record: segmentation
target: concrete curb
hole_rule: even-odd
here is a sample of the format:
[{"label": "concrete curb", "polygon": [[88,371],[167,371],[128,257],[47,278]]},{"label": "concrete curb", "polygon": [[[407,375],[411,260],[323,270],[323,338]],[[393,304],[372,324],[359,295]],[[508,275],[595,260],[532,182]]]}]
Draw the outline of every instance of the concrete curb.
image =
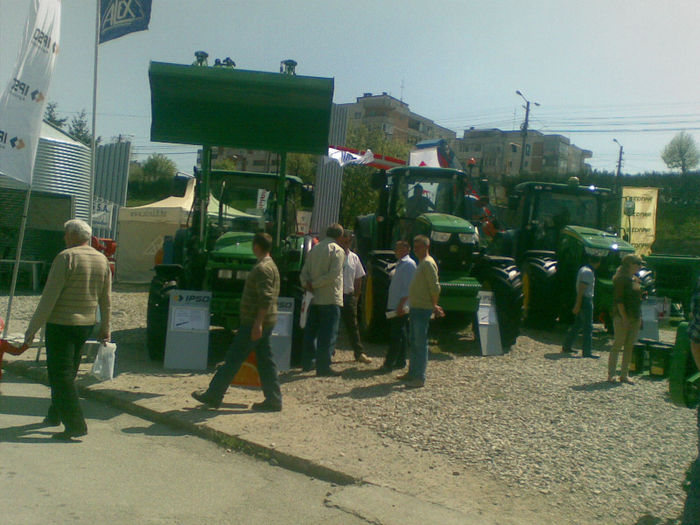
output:
[{"label": "concrete curb", "polygon": [[[269,462],[274,465],[321,480],[342,485],[367,484],[362,479],[317,463],[308,459],[283,452],[262,444],[225,433],[202,424],[188,422],[171,415],[146,408],[108,393],[93,390],[77,381],[76,385],[80,395],[85,398],[103,403],[135,416],[198,436],[223,446]],[[48,386],[48,374],[44,367],[33,366],[24,361],[4,361],[2,365],[4,369]]]}]

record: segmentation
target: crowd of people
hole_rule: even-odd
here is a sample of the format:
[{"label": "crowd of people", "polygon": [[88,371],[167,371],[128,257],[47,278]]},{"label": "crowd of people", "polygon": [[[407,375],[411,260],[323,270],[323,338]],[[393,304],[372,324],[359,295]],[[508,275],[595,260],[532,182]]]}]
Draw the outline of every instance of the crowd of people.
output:
[{"label": "crowd of people", "polygon": [[[65,248],[53,261],[42,296],[26,331],[24,345],[31,344],[40,328],[45,325],[48,376],[51,390],[51,404],[43,423],[48,426],[64,425],[64,430],[53,435],[54,440],[69,441],[87,434],[87,425],[81,409],[75,382],[85,341],[98,323],[100,342],[110,341],[111,299],[111,272],[107,258],[89,245],[92,231],[86,222],[74,218],[64,224]],[[339,376],[340,372],[331,367],[340,320],[344,322],[356,361],[369,364],[372,360],[364,353],[357,324],[357,306],[365,271],[358,256],[351,251],[352,235],[339,224],[333,224],[326,230],[326,237],[310,251],[300,276],[302,286],[313,295],[304,332],[302,366],[305,371],[315,370],[317,376]],[[254,411],[277,412],[282,410],[282,395],[276,366],[271,352],[270,337],[277,320],[277,301],[280,290],[280,275],[271,255],[273,241],[268,233],[256,233],[251,243],[257,262],[246,278],[240,304],[240,326],[223,362],[218,367],[206,390],[193,392],[191,396],[210,408],[218,408],[232,380],[250,353],[255,351],[264,400],[251,406]],[[390,340],[384,361],[377,372],[386,373],[405,368],[408,360],[408,371],[396,378],[404,381],[407,388],[424,387],[428,358],[428,330],[430,318],[445,315],[439,304],[440,289],[437,265],[429,253],[430,239],[422,235],[413,237],[413,249],[418,265],[410,255],[410,244],[405,240],[396,241],[394,248],[396,260],[391,276],[386,309],[390,330]],[[631,254],[624,257],[614,277],[614,319],[615,337],[608,364],[608,381],[614,381],[620,350],[623,354],[619,382],[630,383],[628,373],[632,349],[640,327],[642,294],[641,285],[636,275],[642,263],[640,256]],[[575,322],[565,336],[562,351],[568,354],[579,331],[583,332],[583,357],[595,357],[591,351],[593,296],[596,269],[601,260],[591,256],[580,269],[576,278]],[[683,523],[696,523],[700,512],[700,450],[691,470]],[[688,333],[692,356],[700,369],[700,278],[691,300]],[[698,433],[700,437],[700,407],[698,413]]]}]

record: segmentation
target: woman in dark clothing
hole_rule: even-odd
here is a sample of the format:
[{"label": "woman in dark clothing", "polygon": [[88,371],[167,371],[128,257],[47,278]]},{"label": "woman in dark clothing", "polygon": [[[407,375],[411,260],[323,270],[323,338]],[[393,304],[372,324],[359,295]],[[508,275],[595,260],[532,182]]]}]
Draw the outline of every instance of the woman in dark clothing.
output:
[{"label": "woman in dark clothing", "polygon": [[615,336],[613,345],[609,355],[608,370],[608,381],[613,382],[616,371],[619,351],[623,349],[622,361],[619,382],[632,384],[628,377],[628,371],[634,343],[636,342],[641,323],[641,307],[642,295],[641,284],[636,274],[642,266],[642,261],[640,257],[634,254],[629,254],[624,257],[613,278],[614,293],[613,320]]}]

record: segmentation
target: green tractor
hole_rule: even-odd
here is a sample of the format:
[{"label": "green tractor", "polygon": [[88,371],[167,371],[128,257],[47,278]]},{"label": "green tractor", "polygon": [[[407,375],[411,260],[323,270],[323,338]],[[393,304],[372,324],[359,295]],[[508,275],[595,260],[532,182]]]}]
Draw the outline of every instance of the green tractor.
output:
[{"label": "green tractor", "polygon": [[[212,67],[186,66],[152,62],[149,69],[152,97],[152,118],[151,141],[202,145],[202,169],[195,172],[196,186],[194,205],[187,228],[179,231],[175,238],[172,264],[157,265],[149,292],[147,320],[147,344],[149,356],[154,359],[163,359],[170,291],[176,288],[212,291],[211,323],[229,329],[237,327],[239,306],[244,282],[248,272],[256,262],[252,249],[252,239],[256,231],[266,231],[273,236],[273,255],[281,276],[281,296],[295,298],[293,361],[298,351],[301,336],[298,320],[302,291],[298,275],[312,243],[311,237],[300,234],[297,222],[298,212],[308,210],[312,205],[312,196],[299,178],[285,175],[287,152],[327,155],[333,85],[332,79]],[[211,145],[237,147],[270,151],[280,154],[279,174],[211,170]],[[212,215],[209,204],[212,195],[219,196],[219,213]]]},{"label": "green tractor", "polygon": [[[613,291],[612,278],[624,255],[634,253],[633,246],[618,236],[614,228],[614,196],[611,190],[592,186],[580,186],[577,179],[573,178],[568,184],[529,182],[518,184],[509,198],[510,224],[515,226],[499,236],[489,248],[490,252],[514,256],[523,274],[525,322],[530,326],[551,330],[557,319],[568,324],[573,320],[572,308],[576,293],[574,285],[577,271],[584,262],[587,254],[597,256],[603,260],[596,273],[595,306],[596,319],[602,317],[608,330],[612,328]],[[652,272],[644,267],[638,274],[646,291],[653,290]]]},{"label": "green tractor", "polygon": [[[282,295],[295,299],[295,318],[298,322],[298,311],[303,292],[299,280],[302,262],[312,243],[311,237],[301,234],[298,222],[299,212],[310,213],[314,197],[298,177],[287,175],[284,183],[277,174],[212,170],[209,175],[214,194],[220,195],[218,215],[204,214],[206,225],[201,229],[202,215],[199,210],[208,208],[204,190],[206,184],[204,171],[195,170],[195,202],[190,217],[191,223],[177,232],[174,239],[172,263],[156,265],[156,274],[150,285],[147,318],[147,344],[150,358],[163,359],[170,290],[177,288],[191,290],[210,290],[213,294],[210,306],[213,325],[231,330],[237,327],[241,294],[247,274],[257,261],[252,249],[253,235],[259,231],[273,231],[277,208],[275,196],[279,194],[279,186],[283,184],[286,197],[280,212],[283,217],[281,243],[275,247],[274,258],[280,270]],[[295,338],[299,340],[300,334],[294,333]]]},{"label": "green tractor", "polygon": [[441,289],[440,303],[448,315],[456,314],[472,322],[479,305],[478,292],[483,289],[493,291],[498,314],[502,347],[506,349],[516,343],[522,314],[522,287],[520,273],[511,257],[487,256],[480,245],[478,229],[466,219],[471,183],[467,174],[457,169],[425,167],[397,167],[385,172],[381,171],[373,174],[372,187],[380,192],[377,213],[357,217],[355,229],[359,254],[367,271],[363,300],[360,310],[360,322],[364,332],[371,337],[384,333],[386,305],[391,272],[395,266],[393,244],[398,240],[412,240],[415,235],[422,234],[431,239],[430,253],[438,264]]}]

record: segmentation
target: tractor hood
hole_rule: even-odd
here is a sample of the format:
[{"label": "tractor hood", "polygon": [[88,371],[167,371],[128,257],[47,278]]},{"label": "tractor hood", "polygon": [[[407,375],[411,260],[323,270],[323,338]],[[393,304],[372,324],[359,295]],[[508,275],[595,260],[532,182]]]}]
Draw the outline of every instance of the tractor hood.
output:
[{"label": "tractor hood", "polygon": [[257,259],[253,252],[252,245],[253,234],[245,232],[227,232],[216,240],[213,251],[217,256],[229,258],[242,259],[249,259],[254,262]]},{"label": "tractor hood", "polygon": [[440,213],[426,213],[421,215],[416,219],[418,222],[422,222],[430,226],[430,230],[434,231],[450,233],[475,233],[475,227],[467,220],[451,215]]},{"label": "tractor hood", "polygon": [[604,256],[611,251],[616,251],[622,254],[631,253],[635,251],[632,245],[622,239],[615,234],[591,228],[580,226],[567,226],[562,230],[562,234],[571,236],[575,238],[583,245],[586,252],[592,255]]}]

